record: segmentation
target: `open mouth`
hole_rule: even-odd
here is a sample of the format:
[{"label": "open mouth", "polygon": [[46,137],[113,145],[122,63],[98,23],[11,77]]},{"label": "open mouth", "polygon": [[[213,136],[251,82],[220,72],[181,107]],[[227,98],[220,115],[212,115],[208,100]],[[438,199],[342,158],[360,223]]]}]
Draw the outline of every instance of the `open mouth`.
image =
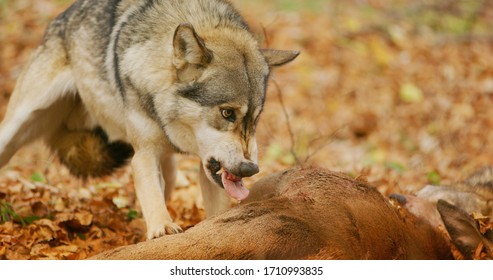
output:
[{"label": "open mouth", "polygon": [[240,201],[246,199],[249,194],[249,190],[245,187],[241,177],[235,175],[229,172],[229,171],[222,167],[221,163],[214,159],[209,160],[208,168],[211,176],[218,185],[224,188],[227,194],[231,197],[236,199]]}]

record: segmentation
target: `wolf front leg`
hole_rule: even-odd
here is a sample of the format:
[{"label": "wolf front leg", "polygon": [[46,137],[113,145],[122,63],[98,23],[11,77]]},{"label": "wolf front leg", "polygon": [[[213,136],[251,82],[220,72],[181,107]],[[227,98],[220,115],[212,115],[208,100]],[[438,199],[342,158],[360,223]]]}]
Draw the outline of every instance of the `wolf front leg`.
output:
[{"label": "wolf front leg", "polygon": [[174,155],[170,152],[165,152],[161,157],[161,161],[160,159],[162,173],[164,180],[164,197],[166,202],[169,202],[171,198],[171,194],[173,191],[175,187],[177,170],[176,169],[176,163],[174,157]]},{"label": "wolf front leg", "polygon": [[208,179],[205,173],[205,171],[201,163],[200,168],[199,177],[199,181],[202,193],[203,200],[205,211],[206,217],[209,218],[223,212],[229,208],[231,204],[231,200],[223,188],[219,187]]},{"label": "wolf front leg", "polygon": [[147,225],[147,238],[150,239],[156,238],[166,234],[174,234],[182,232],[181,228],[173,222],[167,210],[164,198],[164,193],[165,183],[162,176],[159,155],[150,149],[145,149],[141,150],[136,150],[135,154],[132,160],[132,166],[136,193],[142,209],[143,215]]}]

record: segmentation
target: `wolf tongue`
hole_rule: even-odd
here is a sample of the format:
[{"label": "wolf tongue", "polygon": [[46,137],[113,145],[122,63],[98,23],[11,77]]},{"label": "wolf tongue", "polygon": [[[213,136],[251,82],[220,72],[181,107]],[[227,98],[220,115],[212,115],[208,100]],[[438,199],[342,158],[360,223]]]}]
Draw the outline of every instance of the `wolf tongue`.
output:
[{"label": "wolf tongue", "polygon": [[235,176],[230,176],[232,175],[225,170],[224,171],[221,176],[224,188],[228,195],[238,200],[243,200],[247,198],[249,194],[249,190],[245,187],[241,179],[233,181],[230,178]]}]

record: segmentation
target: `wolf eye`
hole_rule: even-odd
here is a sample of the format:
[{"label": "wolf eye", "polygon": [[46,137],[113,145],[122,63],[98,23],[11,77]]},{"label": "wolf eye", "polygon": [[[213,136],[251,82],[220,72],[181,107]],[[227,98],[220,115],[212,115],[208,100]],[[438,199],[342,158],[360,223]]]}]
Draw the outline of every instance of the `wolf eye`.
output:
[{"label": "wolf eye", "polygon": [[234,110],[230,109],[221,109],[221,114],[223,118],[230,122],[234,122],[236,119],[235,113]]}]

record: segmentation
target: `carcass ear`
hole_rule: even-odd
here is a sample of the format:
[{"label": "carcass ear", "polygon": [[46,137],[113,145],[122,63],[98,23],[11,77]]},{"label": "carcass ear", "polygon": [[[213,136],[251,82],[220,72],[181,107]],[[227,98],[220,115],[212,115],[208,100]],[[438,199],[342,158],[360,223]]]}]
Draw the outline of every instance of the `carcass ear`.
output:
[{"label": "carcass ear", "polygon": [[447,230],[452,240],[452,242],[467,259],[473,259],[476,250],[482,242],[487,252],[493,254],[493,242],[489,240],[480,233],[478,223],[464,210],[445,201],[440,199],[437,203],[437,208],[441,216]]},{"label": "carcass ear", "polygon": [[201,66],[204,67],[208,65],[212,60],[213,56],[212,52],[207,48],[202,38],[198,36],[198,35],[192,25],[188,23],[183,23],[178,26],[175,31],[173,41],[174,54],[174,58],[173,63],[178,70],[183,69],[189,65]]},{"label": "carcass ear", "polygon": [[262,49],[261,51],[266,61],[270,67],[280,66],[285,64],[295,59],[300,53],[299,51],[288,51],[282,50],[266,49]]}]

